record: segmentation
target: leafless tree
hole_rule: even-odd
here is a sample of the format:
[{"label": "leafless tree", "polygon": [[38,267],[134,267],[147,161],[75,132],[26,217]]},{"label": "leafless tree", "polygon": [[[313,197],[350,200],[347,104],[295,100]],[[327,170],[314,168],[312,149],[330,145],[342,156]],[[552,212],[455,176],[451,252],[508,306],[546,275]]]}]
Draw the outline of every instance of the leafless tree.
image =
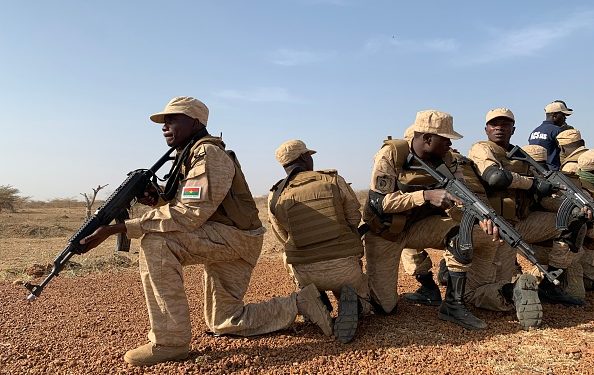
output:
[{"label": "leafless tree", "polygon": [[101,189],[102,189],[109,185],[107,184],[102,186],[98,184],[97,188],[92,188],[93,192],[92,196],[87,195],[87,193],[79,193],[85,198],[86,204],[86,217],[87,219],[91,217],[92,211],[92,206],[95,201],[97,194]]}]

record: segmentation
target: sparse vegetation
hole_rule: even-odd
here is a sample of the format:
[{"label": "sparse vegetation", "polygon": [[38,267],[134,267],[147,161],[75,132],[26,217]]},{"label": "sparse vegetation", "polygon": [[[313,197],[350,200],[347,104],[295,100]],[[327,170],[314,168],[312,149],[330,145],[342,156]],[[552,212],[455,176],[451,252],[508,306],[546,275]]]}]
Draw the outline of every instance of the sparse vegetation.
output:
[{"label": "sparse vegetation", "polygon": [[16,207],[25,202],[30,198],[26,197],[19,196],[20,190],[10,185],[0,185],[0,212],[4,211],[3,210],[11,212],[16,212]]}]

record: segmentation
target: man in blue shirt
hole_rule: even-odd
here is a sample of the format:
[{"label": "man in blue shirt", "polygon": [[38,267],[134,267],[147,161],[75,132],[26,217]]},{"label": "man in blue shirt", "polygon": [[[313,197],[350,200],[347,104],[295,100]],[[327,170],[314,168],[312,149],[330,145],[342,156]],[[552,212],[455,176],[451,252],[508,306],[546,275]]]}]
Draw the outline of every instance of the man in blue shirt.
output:
[{"label": "man in blue shirt", "polygon": [[556,100],[545,107],[546,118],[541,125],[536,128],[530,135],[528,140],[530,145],[539,145],[547,148],[547,165],[550,170],[559,170],[560,166],[560,149],[556,139],[557,136],[560,132],[571,128],[566,122],[566,117],[573,113],[572,109],[567,108],[566,103],[560,100]]}]

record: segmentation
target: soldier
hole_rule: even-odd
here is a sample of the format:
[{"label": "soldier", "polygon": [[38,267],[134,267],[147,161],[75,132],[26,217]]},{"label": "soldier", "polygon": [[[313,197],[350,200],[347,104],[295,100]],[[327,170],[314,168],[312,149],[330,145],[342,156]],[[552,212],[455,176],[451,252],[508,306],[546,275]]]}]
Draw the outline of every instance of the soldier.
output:
[{"label": "soldier", "polygon": [[[594,230],[590,227],[584,243],[584,248],[585,250],[580,262],[582,266],[584,287],[586,291],[594,291]],[[588,150],[580,155],[577,162],[577,173],[582,187],[592,195],[594,194],[594,150]]]},{"label": "soldier", "polygon": [[[433,264],[426,250],[404,248],[401,254],[403,267],[406,273],[414,277],[420,283],[420,287],[413,293],[404,293],[403,297],[410,302],[422,304],[430,306],[438,306],[442,303],[442,299],[440,290],[433,278],[432,268]],[[404,138],[409,144],[414,136],[414,126],[409,126],[404,133]]]},{"label": "soldier", "polygon": [[285,169],[288,176],[273,186],[268,200],[269,218],[274,233],[284,247],[284,258],[287,269],[294,279],[299,289],[311,284],[316,285],[324,297],[327,290],[332,291],[339,303],[338,315],[334,325],[334,334],[340,342],[346,343],[352,340],[355,334],[360,308],[362,313],[370,313],[368,280],[362,269],[361,258],[363,254],[363,246],[357,230],[361,217],[360,204],[353,190],[335,170],[314,171],[312,155],[315,151],[309,150],[301,140],[289,140],[276,149],[276,159]]},{"label": "soldier", "polygon": [[[485,130],[489,140],[475,143],[469,152],[469,157],[475,164],[486,189],[487,198],[496,212],[512,223],[528,244],[543,243],[553,240],[552,247],[549,256],[549,270],[565,269],[570,265],[575,252],[579,251],[579,245],[583,240],[582,222],[576,221],[571,229],[561,233],[556,227],[556,214],[552,212],[534,211],[530,208],[535,204],[534,195],[544,198],[553,194],[553,186],[547,180],[531,177],[528,163],[508,159],[506,154],[513,146],[509,142],[515,130],[515,119],[512,111],[506,108],[496,108],[487,113]],[[539,299],[544,302],[581,305],[582,301],[571,297],[561,288],[544,277],[538,287]]]},{"label": "soldier", "polygon": [[[363,218],[369,229],[364,238],[366,259],[372,302],[379,313],[391,313],[395,311],[398,299],[397,291],[398,267],[402,249],[447,248],[446,255],[449,279],[445,299],[439,308],[438,318],[454,322],[468,329],[486,329],[486,324],[466,309],[463,299],[466,282],[466,270],[472,258],[472,249],[458,246],[458,223],[446,215],[446,210],[461,202],[444,190],[435,188],[435,180],[423,172],[408,168],[408,155],[412,153],[433,166],[440,165],[450,149],[452,139],[459,139],[463,136],[453,131],[453,117],[446,113],[432,110],[418,112],[414,124],[414,135],[411,141],[387,139],[375,156],[369,196],[364,209]],[[481,228],[474,226],[472,242],[491,241],[489,234],[498,237],[498,232],[489,221],[482,221]]]},{"label": "soldier", "polygon": [[588,150],[585,146],[585,142],[581,137],[581,133],[576,129],[569,129],[561,132],[557,135],[557,139],[560,149],[560,153],[561,171],[566,174],[575,177],[578,168],[577,163],[579,156]]},{"label": "soldier", "polygon": [[568,108],[563,101],[557,100],[547,105],[545,108],[546,119],[529,135],[529,144],[534,144],[543,146],[547,151],[547,164],[550,170],[559,170],[561,165],[559,156],[560,150],[556,138],[560,132],[572,128],[566,122],[566,117],[572,114],[573,110]]},{"label": "soldier", "polygon": [[189,307],[184,288],[182,265],[204,264],[204,316],[207,326],[216,335],[232,334],[242,336],[258,335],[286,328],[291,325],[298,312],[318,324],[326,335],[332,335],[331,318],[320,298],[316,287],[311,285],[287,297],[277,297],[265,302],[244,305],[243,300],[254,267],[261,251],[264,229],[258,217],[258,211],[234,153],[225,151],[225,145],[220,138],[210,136],[207,131],[208,109],[201,101],[190,97],[176,97],[169,102],[163,111],[150,116],[153,122],[163,124],[162,131],[168,145],[178,150],[161,203],[156,192],[148,189],[142,202],[153,206],[161,204],[140,217],[128,220],[124,223],[101,227],[96,232],[82,240],[90,250],[115,233],[126,233],[129,238],[140,238],[139,266],[147,304],[151,329],[148,335],[149,343],[127,352],[123,359],[133,365],[151,365],[165,361],[185,359],[188,355],[191,333]]}]

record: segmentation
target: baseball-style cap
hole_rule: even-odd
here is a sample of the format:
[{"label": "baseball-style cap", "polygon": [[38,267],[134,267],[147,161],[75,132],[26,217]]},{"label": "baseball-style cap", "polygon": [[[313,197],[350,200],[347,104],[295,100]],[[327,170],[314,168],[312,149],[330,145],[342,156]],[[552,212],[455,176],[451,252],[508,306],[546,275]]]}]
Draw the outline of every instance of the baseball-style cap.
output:
[{"label": "baseball-style cap", "polygon": [[496,108],[491,110],[487,112],[485,122],[485,124],[489,123],[492,120],[498,117],[504,117],[510,119],[515,123],[515,118],[513,113],[510,109],[502,107],[500,108]]},{"label": "baseball-style cap", "polygon": [[184,96],[172,98],[167,104],[162,112],[156,113],[150,116],[151,120],[156,123],[165,123],[164,116],[168,114],[184,114],[192,118],[199,120],[201,124],[206,125],[207,124],[209,111],[205,104],[195,98]]},{"label": "baseball-style cap", "polygon": [[577,162],[578,168],[582,171],[593,171],[594,169],[594,148],[593,150],[589,150],[585,152],[580,155]]},{"label": "baseball-style cap", "polygon": [[308,149],[303,141],[299,140],[290,140],[283,143],[276,149],[275,154],[276,159],[280,164],[284,166],[295,160],[302,155],[307,154],[311,155],[317,152],[316,151]]},{"label": "baseball-style cap", "polygon": [[554,113],[561,112],[568,116],[572,114],[574,110],[567,108],[566,104],[558,101],[557,101],[556,101],[549,104],[545,107],[545,113]]},{"label": "baseball-style cap", "polygon": [[463,136],[453,130],[453,117],[447,113],[434,110],[426,110],[424,111],[417,112],[415,121],[411,126],[414,132],[434,134],[454,140],[461,139]]},{"label": "baseball-style cap", "polygon": [[536,161],[539,162],[543,162],[547,160],[547,150],[543,146],[537,145],[526,145],[521,147],[524,151]]},{"label": "baseball-style cap", "polygon": [[562,146],[570,144],[578,141],[582,139],[581,134],[577,129],[569,129],[559,133],[556,138],[559,145]]}]

